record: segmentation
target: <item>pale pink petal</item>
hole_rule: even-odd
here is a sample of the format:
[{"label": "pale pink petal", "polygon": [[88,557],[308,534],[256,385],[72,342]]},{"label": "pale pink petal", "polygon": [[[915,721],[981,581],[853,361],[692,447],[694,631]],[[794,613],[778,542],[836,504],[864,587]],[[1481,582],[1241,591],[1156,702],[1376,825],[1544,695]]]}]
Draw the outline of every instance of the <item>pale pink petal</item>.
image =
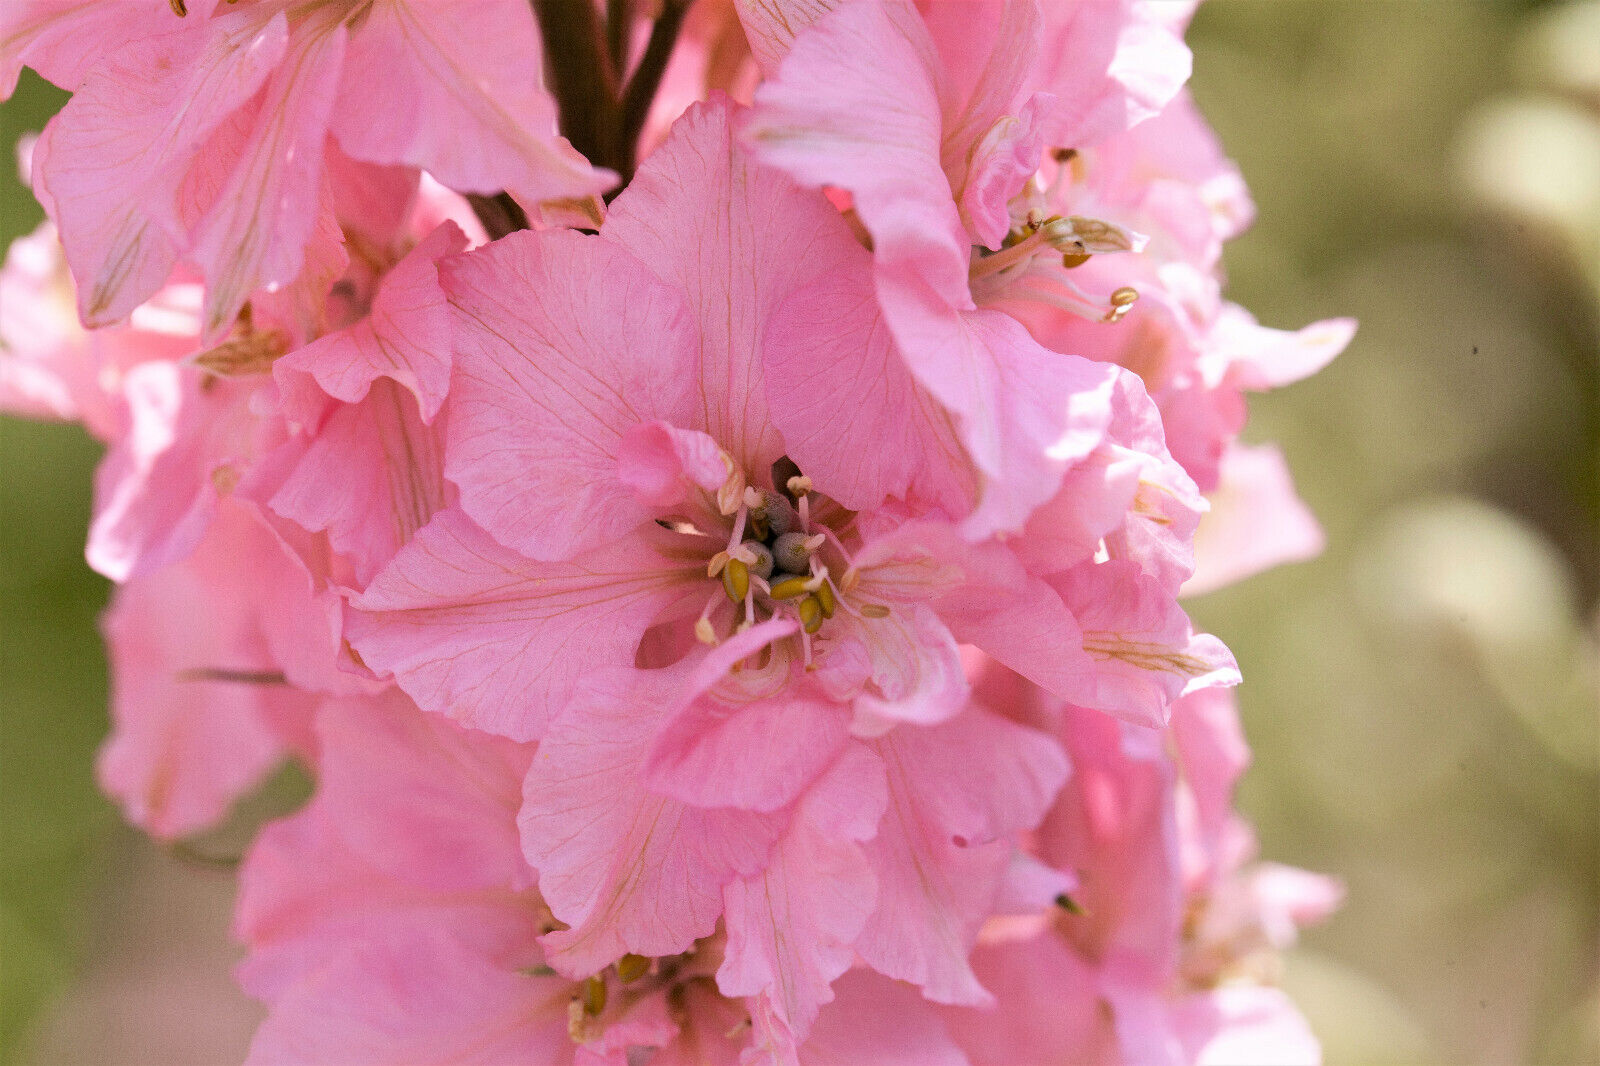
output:
[{"label": "pale pink petal", "polygon": [[695,426],[695,329],[679,297],[613,243],[564,231],[518,233],[449,262],[442,274],[455,313],[455,358],[446,474],[461,488],[461,508],[504,543],[533,558],[560,559],[623,535],[652,517],[617,475],[620,440],[633,425],[658,419],[680,426]]},{"label": "pale pink petal", "polygon": [[819,18],[840,5],[840,0],[734,0],[734,5],[752,53],[764,75],[771,76],[782,59],[787,53],[795,37]]},{"label": "pale pink petal", "polygon": [[1357,326],[1354,319],[1340,318],[1319,321],[1294,332],[1260,327],[1249,314],[1231,303],[1224,309],[1209,339],[1211,346],[1228,357],[1227,381],[1236,387],[1251,390],[1264,390],[1292,383],[1312,375],[1327,366],[1353,339]]},{"label": "pale pink petal", "polygon": [[530,6],[517,0],[400,0],[372,6],[351,41],[330,126],[343,151],[356,158],[381,163],[402,163],[424,168],[446,185],[461,191],[489,194],[504,188],[531,206],[539,201],[589,197],[615,183],[612,173],[592,168],[556,131],[556,106],[543,85],[542,44]]},{"label": "pale pink petal", "polygon": [[1322,551],[1326,540],[1313,514],[1296,493],[1282,451],[1274,445],[1248,446],[1234,443],[1224,451],[1218,487],[1209,495],[1211,509],[1200,523],[1194,537],[1195,573],[1183,586],[1184,595],[1201,594],[1244,579],[1278,565],[1312,558]]},{"label": "pale pink petal", "polygon": [[261,385],[259,381],[210,379],[196,368],[163,361],[149,361],[129,369],[122,382],[129,420],[127,433],[116,442],[96,473],[95,508],[86,554],[90,565],[115,581],[151,571],[185,556],[203,536],[220,499],[259,456],[282,441],[282,427],[274,420],[257,418],[250,406]]},{"label": "pale pink petal", "polygon": [[[286,657],[267,633],[271,614],[292,618],[306,640],[316,640],[316,605],[303,575],[246,508],[229,503],[212,532],[192,557],[122,586],[104,623],[112,670],[112,733],[101,753],[97,770],[103,788],[122,803],[128,819],[158,837],[173,838],[204,829],[222,818],[233,801],[260,781],[286,752],[294,721],[309,714],[312,697],[285,684]],[[322,648],[332,656],[332,633],[324,629]]]},{"label": "pale pink petal", "polygon": [[773,422],[782,432],[788,455],[841,505],[858,510],[876,507],[886,497],[908,498],[958,517],[970,510],[976,495],[975,475],[950,416],[908,370],[878,307],[869,254],[847,237],[833,269],[810,285],[793,293],[774,313],[767,330],[765,374]]},{"label": "pale pink petal", "polygon": [[532,756],[532,748],[484,734],[471,734],[438,716],[421,713],[402,695],[392,690],[381,698],[332,700],[321,710],[317,726],[323,751],[318,764],[319,784],[326,803],[340,812],[340,833],[348,846],[385,874],[419,887],[440,892],[527,885],[532,880],[520,854],[515,817],[521,803],[521,784]]},{"label": "pale pink petal", "polygon": [[704,582],[703,562],[661,556],[647,530],[565,563],[535,563],[498,544],[455,507],[438,514],[349,605],[345,635],[371,669],[395,680],[419,705],[470,726],[521,740],[536,739],[582,677],[600,668],[632,666],[640,638],[663,609]]},{"label": "pale pink petal", "polygon": [[1081,564],[1051,580],[1083,630],[1083,649],[1094,663],[1094,670],[1081,678],[1081,688],[1067,697],[1080,706],[1091,707],[1145,726],[1160,726],[1166,723],[1171,703],[1180,696],[1206,687],[1239,684],[1240,674],[1231,654],[1216,638],[1195,632],[1184,612],[1153,578],[1125,559]]},{"label": "pale pink petal", "polygon": [[123,317],[163,284],[187,241],[177,224],[177,189],[193,156],[213,130],[264,86],[288,48],[288,29],[282,15],[263,22],[255,12],[235,12],[211,22],[185,20],[176,31],[137,41],[116,52],[85,78],[80,89],[50,124],[34,150],[35,189],[56,222],[79,285],[79,313],[89,326],[106,325]]},{"label": "pale pink petal", "polygon": [[[350,328],[326,336],[273,362],[273,375],[284,390],[289,417],[306,422],[322,392],[350,404],[360,402],[378,377],[387,377],[413,392],[425,423],[431,423],[439,411],[449,386],[451,329],[450,314],[438,278],[437,259],[464,251],[467,239],[455,225],[447,222],[433,231],[383,278],[369,316]],[[318,390],[311,398],[298,399],[296,392],[313,386]]]},{"label": "pale pink petal", "polygon": [[1322,1060],[1320,1045],[1305,1020],[1288,996],[1280,989],[1242,985],[1226,985],[1207,993],[1197,993],[1182,998],[1173,1006],[1173,1024],[1184,1050],[1185,1062],[1194,1066],[1319,1066]]},{"label": "pale pink petal", "polygon": [[768,410],[774,402],[763,382],[765,336],[774,311],[791,293],[833,270],[850,238],[837,213],[822,195],[802,190],[781,174],[756,163],[732,133],[733,105],[720,95],[711,102],[691,108],[675,124],[667,141],[648,157],[628,187],[613,203],[601,235],[626,249],[684,294],[701,333],[698,377],[688,383],[694,394],[696,419],[683,425],[708,432],[752,478],[764,473],[784,449]]},{"label": "pale pink petal", "polygon": [[940,1012],[957,1041],[976,1066],[1080,1066],[1116,1062],[1111,1027],[1096,986],[1097,975],[1091,962],[1074,952],[1064,938],[1049,930],[1035,937],[994,944],[980,944],[973,953],[973,967],[983,983],[995,993],[997,1004],[991,1008],[946,1008]]},{"label": "pale pink petal", "polygon": [[716,441],[703,432],[679,429],[661,421],[637,424],[624,433],[618,445],[618,476],[631,490],[642,505],[656,511],[665,511],[690,501],[696,491],[714,495],[725,482],[731,472]]},{"label": "pale pink petal", "polygon": [[[708,683],[704,676],[686,685],[682,669],[596,675],[552,724],[537,753],[524,787],[524,805],[519,818],[525,855],[539,873],[540,889],[554,916],[571,927],[543,937],[553,965],[573,977],[592,973],[625,953],[664,957],[685,951],[695,940],[711,933],[721,913],[724,885],[762,869],[788,818],[781,815],[694,808],[646,790],[640,774],[653,732],[672,708]],[[705,662],[717,676],[771,638],[769,633],[752,630],[713,651]]]},{"label": "pale pink petal", "polygon": [[843,975],[834,986],[836,998],[822,1009],[799,1055],[800,1066],[863,1066],[966,1066],[968,1060],[952,1040],[935,1011],[913,988],[861,968]]},{"label": "pale pink petal", "polygon": [[267,81],[249,138],[228,158],[229,174],[194,229],[189,257],[204,270],[207,283],[202,329],[207,337],[217,336],[231,323],[255,289],[288,286],[300,273],[319,212],[325,130],[344,54],[346,31],[338,19],[317,13],[297,28],[280,64]]},{"label": "pale pink petal", "polygon": [[790,829],[775,849],[769,866],[759,876],[732,881],[724,890],[728,939],[723,963],[717,974],[718,985],[725,996],[765,995],[795,1038],[803,1040],[822,1005],[832,1001],[831,982],[849,969],[855,954],[851,947],[874,907],[876,879],[856,842],[873,836],[888,801],[882,764],[867,748],[853,745],[805,795]]},{"label": "pale pink petal", "polygon": [[455,941],[448,931],[418,926],[400,938],[377,938],[350,942],[316,971],[281,994],[255,1036],[246,1062],[251,1066],[429,1066],[495,1066],[515,1062],[560,1064],[572,1052],[564,1018],[571,985],[558,979],[530,977],[499,965]]},{"label": "pale pink petal", "polygon": [[[124,3],[120,0],[15,0],[0,6],[0,100],[10,98],[20,69],[24,64],[64,90],[75,91],[95,65],[123,44],[177,28],[181,23],[168,7]],[[196,0],[187,6],[192,22],[208,18],[217,0]]]},{"label": "pale pink petal", "polygon": [[350,559],[358,585],[363,586],[452,499],[445,479],[442,425],[423,425],[412,397],[391,380],[374,381],[360,403],[334,404],[310,441],[292,441],[282,447],[298,452],[292,471],[269,499],[272,510],[312,532],[327,530],[332,547]]},{"label": "pale pink petal", "polygon": [[1057,102],[1046,131],[1047,143],[1063,147],[1084,148],[1156,115],[1175,97],[1189,77],[1193,59],[1182,39],[1182,26],[1174,24],[1174,13],[1184,5],[1166,0],[1111,0],[1082,4],[1042,4],[1046,24],[1037,69],[1046,75],[1040,87],[1054,94]]},{"label": "pale pink petal", "polygon": [[[727,807],[770,812],[786,806],[840,755],[847,737],[848,714],[845,708],[820,696],[785,691],[773,697],[749,702],[729,703],[703,695],[672,716],[659,730],[643,763],[644,783],[653,791],[699,807]],[[792,621],[785,624],[791,634],[797,628]]]},{"label": "pale pink petal", "polygon": [[1035,826],[1066,778],[1068,766],[1060,747],[1043,735],[976,708],[942,725],[921,728],[901,727],[874,743],[888,771],[890,804],[876,837],[865,846],[879,882],[879,904],[856,945],[861,957],[882,973],[922,986],[925,995],[936,1002],[978,1004],[992,1001],[969,967],[968,958],[978,927],[991,912],[1009,863],[1011,847],[1005,836]]}]

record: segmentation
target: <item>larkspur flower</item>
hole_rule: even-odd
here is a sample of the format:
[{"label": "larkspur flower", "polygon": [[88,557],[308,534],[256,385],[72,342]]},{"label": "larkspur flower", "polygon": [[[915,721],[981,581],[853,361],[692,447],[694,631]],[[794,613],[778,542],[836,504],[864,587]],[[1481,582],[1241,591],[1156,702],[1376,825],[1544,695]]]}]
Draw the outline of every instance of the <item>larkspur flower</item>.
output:
[{"label": "larkspur flower", "polygon": [[[106,442],[87,556],[119,585],[106,621],[115,724],[99,774],[132,821],[165,840],[206,830],[285,756],[315,777],[314,799],[258,836],[241,875],[242,984],[268,1008],[250,1061],[799,1064],[1312,1060],[1316,1043],[1272,979],[1276,953],[1338,901],[1332,881],[1251,860],[1255,843],[1231,802],[1246,753],[1227,691],[1239,672],[1221,641],[1195,630],[1177,597],[1316,550],[1320,536],[1273,449],[1238,445],[1245,394],[1311,373],[1349,340],[1343,319],[1276,332],[1221,298],[1219,251],[1253,212],[1241,180],[1185,96],[1187,2],[664,0],[659,9],[408,0],[123,3],[29,0],[0,12],[0,90],[24,63],[75,94],[38,143],[32,183],[54,222],[14,247],[0,276],[0,407],[83,422]],[[590,165],[561,135],[585,123]]]}]

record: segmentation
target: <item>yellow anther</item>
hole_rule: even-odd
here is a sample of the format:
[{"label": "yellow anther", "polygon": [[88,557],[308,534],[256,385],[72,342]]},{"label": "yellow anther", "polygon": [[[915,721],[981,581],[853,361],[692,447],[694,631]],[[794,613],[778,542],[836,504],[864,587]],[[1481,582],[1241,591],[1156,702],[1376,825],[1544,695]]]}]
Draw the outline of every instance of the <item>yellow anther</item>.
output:
[{"label": "yellow anther", "polygon": [[1091,257],[1091,253],[1086,251],[1079,253],[1067,253],[1062,256],[1062,266],[1069,269],[1080,266],[1089,261]]},{"label": "yellow anther", "polygon": [[798,606],[799,617],[805,632],[815,634],[820,628],[824,620],[825,616],[821,603],[816,594],[811,594],[801,600]]},{"label": "yellow anther", "polygon": [[730,558],[722,572],[721,577],[725,592],[731,601],[738,604],[743,602],[749,590],[750,574],[748,565],[740,559]]},{"label": "yellow anther", "polygon": [[180,18],[187,16],[187,9],[185,0],[169,0],[169,5],[174,14]]},{"label": "yellow anther", "polygon": [[813,486],[810,477],[803,475],[797,475],[789,478],[787,482],[786,487],[790,495],[797,498],[811,491]]},{"label": "yellow anther", "polygon": [[771,597],[780,600],[794,599],[805,595],[811,591],[808,584],[808,577],[797,575],[782,579],[771,586]]},{"label": "yellow anther", "polygon": [[885,605],[868,603],[861,606],[860,612],[864,617],[876,619],[887,617],[891,613],[889,608]]},{"label": "yellow anther", "polygon": [[1139,299],[1138,291],[1130,287],[1121,287],[1112,293],[1110,299],[1112,306],[1120,308],[1129,306]]},{"label": "yellow anther", "polygon": [[638,979],[647,973],[652,961],[647,957],[635,954],[626,954],[616,962],[615,966],[620,980],[626,984]]},{"label": "yellow anther", "polygon": [[603,976],[598,974],[588,978],[584,983],[581,995],[584,1013],[589,1016],[597,1016],[604,1011],[607,1001],[607,986]]},{"label": "yellow anther", "polygon": [[709,619],[702,617],[696,621],[694,628],[695,635],[698,641],[709,646],[717,645],[716,633]]},{"label": "yellow anther", "polygon": [[815,589],[814,594],[820,605],[824,618],[832,618],[836,612],[838,603],[832,587],[829,583],[824,582]]}]

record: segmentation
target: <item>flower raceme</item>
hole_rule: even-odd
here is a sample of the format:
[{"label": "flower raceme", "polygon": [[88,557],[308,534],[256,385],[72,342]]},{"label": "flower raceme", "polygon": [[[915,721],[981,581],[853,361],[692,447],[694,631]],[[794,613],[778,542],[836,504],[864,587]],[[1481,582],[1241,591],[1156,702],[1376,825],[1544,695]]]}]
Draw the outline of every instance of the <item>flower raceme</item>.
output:
[{"label": "flower raceme", "polygon": [[241,870],[242,984],[269,1007],[251,1062],[880,1063],[1310,1061],[1316,1042],[1272,981],[1272,955],[1337,899],[1328,882],[1279,867],[1243,868],[1252,846],[1230,798],[1245,752],[1226,691],[1240,676],[1222,642],[1193,630],[1178,596],[1314,551],[1320,537],[1274,451],[1237,446],[1244,393],[1309,374],[1349,339],[1345,321],[1274,332],[1220,299],[1218,253],[1252,212],[1243,185],[1185,96],[1187,5],[1117,2],[747,0],[584,5],[398,0],[149,4],[39,0],[0,13],[0,76],[27,65],[75,94],[33,149],[30,176],[52,222],[13,248],[0,279],[0,403],[21,414],[82,420],[106,442],[87,557],[119,586],[107,623],[115,707],[100,778],[131,819],[162,840],[206,830],[286,756],[318,782],[308,806],[261,831]]}]

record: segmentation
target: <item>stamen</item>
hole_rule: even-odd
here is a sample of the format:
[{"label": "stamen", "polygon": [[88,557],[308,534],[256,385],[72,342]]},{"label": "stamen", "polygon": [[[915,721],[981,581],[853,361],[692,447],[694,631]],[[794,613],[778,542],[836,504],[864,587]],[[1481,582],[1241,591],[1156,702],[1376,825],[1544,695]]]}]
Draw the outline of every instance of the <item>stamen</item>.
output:
[{"label": "stamen", "polygon": [[740,559],[730,558],[721,575],[724,590],[729,600],[736,604],[744,602],[749,593],[750,585],[750,573],[748,565]]},{"label": "stamen", "polygon": [[581,993],[584,1013],[590,1016],[597,1016],[604,1011],[608,997],[607,992],[607,986],[603,975],[597,974],[588,978],[585,982]]},{"label": "stamen", "polygon": [[1110,296],[1111,310],[1101,317],[1101,321],[1107,323],[1113,323],[1120,320],[1138,299],[1140,294],[1134,289],[1126,286],[1117,289]]},{"label": "stamen", "polygon": [[816,633],[820,628],[825,618],[822,605],[818,597],[813,593],[801,600],[798,606],[798,613],[804,632],[808,634]]},{"label": "stamen", "polygon": [[796,599],[812,591],[809,587],[809,579],[802,575],[793,575],[771,585],[770,594],[773,599],[780,600]]},{"label": "stamen", "polygon": [[888,606],[880,604],[868,603],[861,605],[859,609],[861,614],[866,618],[877,619],[888,617],[891,612]]},{"label": "stamen", "polygon": [[625,984],[630,983],[647,973],[650,967],[650,959],[644,956],[633,954],[626,954],[616,962],[615,966],[620,980]]},{"label": "stamen", "polygon": [[825,581],[814,591],[813,596],[817,601],[822,612],[824,618],[832,618],[835,614],[839,605],[831,582]]},{"label": "stamen", "polygon": [[810,478],[802,474],[789,477],[786,483],[786,487],[790,495],[798,501],[814,487]]},{"label": "stamen", "polygon": [[708,646],[715,646],[718,642],[714,628],[707,617],[701,617],[695,623],[694,630],[696,638],[699,642]]}]

